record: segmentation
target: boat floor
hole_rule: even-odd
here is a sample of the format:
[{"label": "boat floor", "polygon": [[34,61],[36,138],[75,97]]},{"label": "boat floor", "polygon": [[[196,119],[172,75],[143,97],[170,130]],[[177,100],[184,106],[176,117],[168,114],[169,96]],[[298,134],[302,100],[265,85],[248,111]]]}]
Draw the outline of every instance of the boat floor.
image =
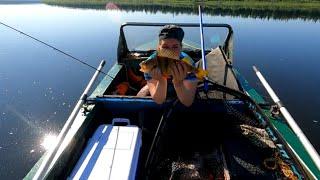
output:
[{"label": "boat floor", "polygon": [[273,147],[258,147],[249,138],[244,136],[240,126],[243,123],[234,117],[223,114],[201,114],[191,114],[186,112],[175,114],[165,122],[165,125],[160,128],[159,134],[154,147],[150,154],[150,158],[146,165],[148,167],[146,173],[141,176],[141,179],[194,179],[276,179],[276,172],[268,170],[263,164],[264,160],[272,156],[273,152]]}]

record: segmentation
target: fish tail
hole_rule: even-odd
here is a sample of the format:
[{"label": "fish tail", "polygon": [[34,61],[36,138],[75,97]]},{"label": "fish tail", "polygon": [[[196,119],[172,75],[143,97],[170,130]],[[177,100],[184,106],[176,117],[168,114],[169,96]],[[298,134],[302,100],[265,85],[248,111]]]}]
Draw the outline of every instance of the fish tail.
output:
[{"label": "fish tail", "polygon": [[204,78],[204,77],[208,76],[208,71],[206,70],[201,69],[197,69],[195,73],[195,75],[198,79],[203,80]]}]

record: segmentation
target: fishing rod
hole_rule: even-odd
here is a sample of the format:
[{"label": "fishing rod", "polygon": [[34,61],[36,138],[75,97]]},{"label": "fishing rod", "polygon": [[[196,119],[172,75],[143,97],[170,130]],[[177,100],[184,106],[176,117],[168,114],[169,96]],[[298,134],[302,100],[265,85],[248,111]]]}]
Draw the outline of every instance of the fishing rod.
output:
[{"label": "fishing rod", "polygon": [[[201,46],[202,62],[202,67],[205,72],[207,69],[206,61],[205,56],[204,42],[203,31],[202,13],[202,7],[203,6],[199,5],[199,15],[200,31]],[[208,89],[207,76],[204,79],[204,88],[205,92],[208,92]]]},{"label": "fishing rod", "polygon": [[279,109],[283,116],[286,120],[289,125],[293,131],[297,136],[306,150],[317,167],[320,171],[320,158],[317,152],[314,148],[310,142],[299,127],[291,115],[284,106],[281,101],[270,86],[256,66],[253,66],[253,68],[262,84],[265,88],[272,99]]},{"label": "fishing rod", "polygon": [[[0,24],[22,34],[30,38],[47,46],[67,56],[78,62],[79,62],[95,70],[95,71],[98,70],[97,68],[89,64],[84,61],[69,54],[51,45],[32,36],[21,31],[0,21]],[[106,73],[101,70],[98,71],[103,74],[108,76],[113,79],[113,77],[112,77]]]}]

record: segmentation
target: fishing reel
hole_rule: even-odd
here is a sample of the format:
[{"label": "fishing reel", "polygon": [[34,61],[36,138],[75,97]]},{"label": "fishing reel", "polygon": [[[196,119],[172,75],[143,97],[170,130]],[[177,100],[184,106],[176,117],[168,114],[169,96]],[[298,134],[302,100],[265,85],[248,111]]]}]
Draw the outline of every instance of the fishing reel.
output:
[{"label": "fishing reel", "polygon": [[271,105],[270,110],[270,114],[271,112],[272,117],[278,117],[280,113],[280,107],[279,106],[275,104],[276,105]]}]

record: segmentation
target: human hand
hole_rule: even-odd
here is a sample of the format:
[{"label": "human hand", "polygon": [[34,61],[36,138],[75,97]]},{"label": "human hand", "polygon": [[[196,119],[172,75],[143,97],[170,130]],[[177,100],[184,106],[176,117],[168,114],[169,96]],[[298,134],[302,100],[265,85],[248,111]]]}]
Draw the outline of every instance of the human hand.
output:
[{"label": "human hand", "polygon": [[157,67],[155,68],[153,68],[150,72],[150,76],[153,78],[151,79],[159,80],[163,80],[164,78],[162,75],[161,70]]},{"label": "human hand", "polygon": [[181,82],[186,78],[187,74],[187,65],[183,63],[177,63],[176,65],[175,63],[175,67],[174,65],[171,70],[173,78],[173,83],[179,83]]}]

